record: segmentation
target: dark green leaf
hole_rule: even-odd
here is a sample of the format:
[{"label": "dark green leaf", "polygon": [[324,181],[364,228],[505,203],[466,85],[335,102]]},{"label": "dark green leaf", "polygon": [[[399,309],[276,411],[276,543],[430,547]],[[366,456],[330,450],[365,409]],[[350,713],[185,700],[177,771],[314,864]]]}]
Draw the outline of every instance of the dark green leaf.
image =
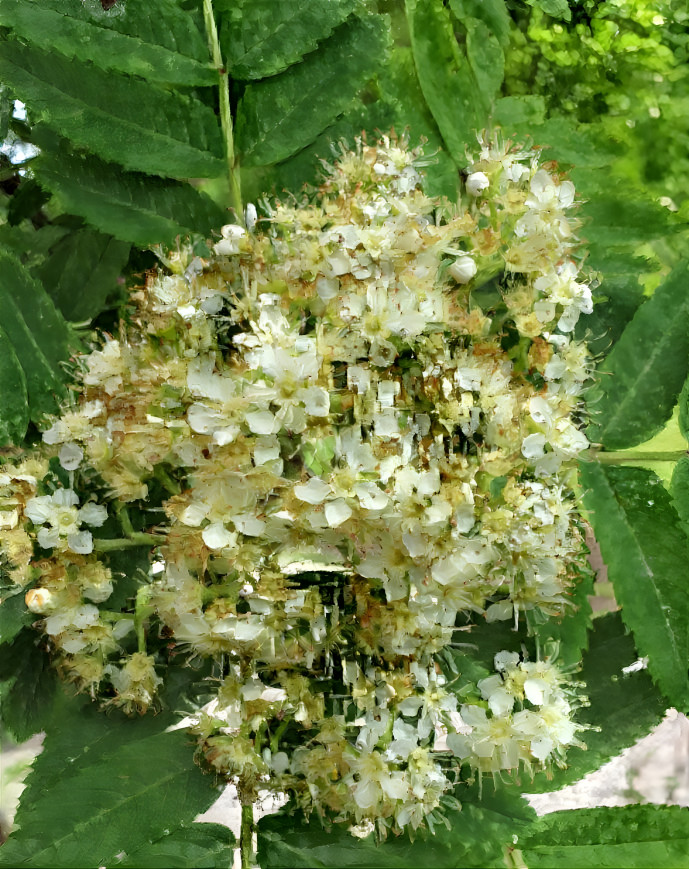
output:
[{"label": "dark green leaf", "polygon": [[445,869],[496,866],[503,866],[503,848],[518,833],[527,828],[535,813],[519,795],[497,789],[487,783],[480,797],[476,786],[459,786],[454,792],[462,804],[462,811],[448,813],[451,829],[438,824],[433,835],[420,832],[412,843],[405,834],[396,839],[391,836],[380,845],[372,835],[363,840],[355,838],[342,824],[325,829],[316,817],[307,823],[300,814],[292,815],[285,808],[277,814],[265,817],[258,823],[258,858],[262,869],[305,869],[309,867],[337,867],[343,869],[373,867],[396,869],[402,867],[436,866]]},{"label": "dark green leaf", "polygon": [[647,440],[661,430],[671,414],[689,367],[689,336],[686,323],[689,316],[689,269],[686,263],[680,263],[648,301],[643,303],[604,362],[597,370],[597,381],[589,391],[587,401],[593,420],[587,431],[590,440],[612,450],[632,447]]},{"label": "dark green leaf", "polygon": [[41,48],[54,50],[70,58],[92,62],[103,69],[136,75],[151,81],[187,85],[217,85],[217,72],[210,67],[207,47],[204,39],[191,18],[173,0],[148,0],[144,3],[129,2],[110,13],[104,12],[98,3],[81,0],[0,0],[0,25],[10,27],[21,38]]},{"label": "dark green leaf", "polygon": [[146,844],[112,865],[126,869],[139,869],[144,866],[148,869],[214,869],[229,869],[233,863],[233,849],[235,837],[228,827],[219,824],[203,823],[195,823],[188,826],[182,826],[157,840]]},{"label": "dark green leaf", "polygon": [[505,59],[502,49],[498,40],[483,21],[472,17],[464,22],[467,33],[466,43],[467,57],[478,85],[487,103],[491,104],[500,89],[503,80]]},{"label": "dark green leaf", "polygon": [[24,178],[9,203],[7,215],[8,222],[11,226],[15,226],[25,219],[30,219],[51,197],[31,178]]},{"label": "dark green leaf", "polygon": [[140,173],[127,173],[94,157],[44,152],[37,160],[35,166],[36,177],[45,187],[58,196],[65,209],[84,218],[101,231],[143,247],[157,243],[172,244],[176,236],[197,233],[207,234],[227,222],[227,214],[208,197],[187,184],[176,182],[168,182]]},{"label": "dark green leaf", "polygon": [[556,866],[560,869],[588,869],[592,867],[614,867],[618,869],[668,869],[673,866],[682,869],[686,866],[689,847],[689,812],[685,807],[669,806],[636,805],[555,812],[540,819],[518,843],[522,858],[530,869]]},{"label": "dark green leaf", "polygon": [[588,651],[583,658],[583,668],[575,677],[585,683],[585,692],[591,704],[577,711],[576,720],[592,728],[581,733],[580,737],[587,747],[585,751],[575,748],[569,749],[566,770],[556,770],[551,778],[540,772],[532,782],[523,776],[522,789],[529,792],[542,792],[555,790],[577,781],[584,775],[595,770],[643,737],[662,720],[667,704],[653,684],[647,670],[635,670],[624,674],[623,669],[635,663],[639,657],[632,638],[626,631],[619,613],[612,613],[595,619],[589,636]]},{"label": "dark green leaf", "polygon": [[479,19],[485,23],[489,29],[497,38],[501,45],[506,46],[509,42],[511,21],[504,0],[450,0],[450,7],[453,14],[459,21],[464,22],[470,18]]},{"label": "dark green leaf", "polygon": [[415,62],[421,89],[451,155],[460,167],[466,163],[466,147],[475,144],[475,133],[486,125],[488,107],[483,99],[467,58],[460,50],[456,40],[449,11],[444,6],[441,0],[406,0],[407,17]]},{"label": "dark green leaf", "polygon": [[671,491],[673,500],[673,504],[682,522],[686,532],[689,534],[689,456],[683,456],[677,463],[673,471],[671,482]]},{"label": "dark green leaf", "polygon": [[653,472],[641,468],[604,465],[593,462],[580,462],[580,470],[584,504],[597,539],[626,624],[632,630],[639,653],[648,657],[649,672],[663,692],[673,704],[683,707],[687,699],[687,670],[689,662],[689,594],[689,563],[686,537],[670,498],[661,481]]},{"label": "dark green leaf", "polygon": [[207,809],[217,796],[210,776],[206,777],[192,761],[192,747],[184,731],[164,732],[170,716],[147,716],[141,720],[125,719],[120,715],[106,716],[86,700],[60,701],[48,728],[43,751],[36,762],[21,800],[16,822],[19,827],[0,851],[0,866],[55,867],[94,867],[116,865],[117,858],[122,852],[130,854],[193,820],[197,814]]},{"label": "dark green leaf", "polygon": [[39,422],[44,415],[57,411],[56,398],[64,394],[63,384],[64,376],[60,366],[68,357],[73,339],[65,322],[40,284],[32,278],[28,272],[14,256],[4,251],[0,251],[0,320],[25,374],[29,400],[30,416],[33,421]]},{"label": "dark green leaf", "polygon": [[31,624],[36,618],[27,608],[24,601],[24,594],[20,592],[5,597],[0,604],[0,645],[12,641],[23,628]]},{"label": "dark green leaf", "polygon": [[41,120],[53,130],[106,159],[112,160],[130,169],[177,178],[218,176],[225,170],[219,125],[213,111],[198,100],[162,88],[141,80],[103,71],[91,65],[10,40],[0,41],[0,76],[30,108],[36,120]]},{"label": "dark green leaf", "polygon": [[51,716],[57,681],[48,656],[42,647],[38,646],[39,636],[33,629],[26,628],[19,632],[11,643],[3,645],[0,666],[0,681],[12,680],[10,687],[3,692],[0,713],[3,727],[20,743],[44,729]]},{"label": "dark green leaf", "polygon": [[222,14],[221,43],[224,58],[231,75],[238,79],[260,79],[283,71],[310,52],[350,15],[355,5],[355,0],[311,0],[307,3],[282,2],[277,0],[226,0],[217,7]]},{"label": "dark green leaf", "polygon": [[683,436],[689,441],[689,376],[685,381],[680,394],[678,403],[679,407],[679,426]]},{"label": "dark green leaf", "polygon": [[[600,129],[591,124],[579,124],[573,119],[562,117],[553,117],[540,124],[537,134],[537,144],[548,149],[547,156],[560,162],[568,163],[584,172],[609,165],[615,156],[616,150],[614,144],[608,141]],[[573,175],[576,185],[580,187],[577,177]]]},{"label": "dark green leaf", "polygon": [[[593,196],[581,209],[581,216],[586,223],[581,235],[590,238],[596,247],[626,247],[666,236],[676,231],[671,212],[652,201],[612,196],[608,194]],[[573,175],[575,183],[585,177],[585,172]],[[554,155],[556,159],[562,159],[557,151]],[[632,249],[630,253],[633,257],[638,250]]]},{"label": "dark green leaf", "polygon": [[129,258],[130,244],[88,228],[81,228],[62,238],[51,251],[50,255],[36,272],[51,297],[66,319],[76,322],[90,319],[95,316],[104,308],[107,297],[117,288],[117,280]]},{"label": "dark green leaf", "polygon": [[273,78],[247,85],[237,113],[237,136],[238,146],[243,155],[243,164],[251,166],[273,164],[285,159],[308,145],[351,104],[357,92],[368,80],[382,62],[387,47],[386,18],[382,16],[353,17],[299,64]]},{"label": "dark green leaf", "polygon": [[29,421],[29,402],[25,375],[17,356],[13,345],[3,328],[0,325],[0,446],[21,441],[26,431]]}]

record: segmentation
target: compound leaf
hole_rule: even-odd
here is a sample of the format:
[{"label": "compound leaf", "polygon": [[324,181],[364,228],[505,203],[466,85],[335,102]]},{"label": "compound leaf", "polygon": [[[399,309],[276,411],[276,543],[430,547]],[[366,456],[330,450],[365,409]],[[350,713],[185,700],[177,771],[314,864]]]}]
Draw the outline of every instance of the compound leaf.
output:
[{"label": "compound leaf", "polygon": [[340,25],[354,9],[355,0],[311,0],[307,3],[286,3],[279,0],[239,0],[239,2],[226,2],[218,7],[222,13],[221,44],[225,61],[233,78],[248,80],[260,79],[283,71],[312,51]]},{"label": "compound leaf", "polygon": [[380,64],[387,47],[386,20],[384,16],[355,17],[343,25],[300,63],[277,76],[247,85],[237,111],[237,138],[244,164],[250,166],[274,164],[285,159],[308,145],[346,109]]},{"label": "compound leaf", "polygon": [[136,75],[151,81],[189,86],[217,84],[217,71],[210,66],[206,43],[190,16],[171,0],[148,0],[144,3],[128,2],[108,12],[91,0],[0,0],[0,25],[10,27],[17,36],[43,49],[54,50],[70,58],[91,62],[103,69]]},{"label": "compound leaf", "polygon": [[588,393],[587,401],[593,420],[587,431],[590,440],[612,450],[632,447],[649,439],[663,428],[670,416],[689,369],[689,335],[686,325],[689,314],[689,265],[685,261],[677,266],[649,300],[643,303],[597,372],[597,381]]},{"label": "compound leaf", "polygon": [[580,466],[581,484],[584,491],[583,502],[597,538],[625,622],[632,631],[640,654],[648,657],[649,672],[669,701],[683,708],[687,697],[687,684],[689,617],[689,562],[687,558],[687,539],[671,500],[660,479],[652,472],[641,468],[604,465],[593,462],[581,462]]},{"label": "compound leaf", "polygon": [[167,90],[142,80],[104,71],[91,65],[12,40],[0,41],[0,77],[31,109],[35,118],[78,145],[88,148],[103,158],[117,162],[129,169],[178,178],[219,176],[224,171],[223,148],[219,126],[214,111],[197,99]]}]

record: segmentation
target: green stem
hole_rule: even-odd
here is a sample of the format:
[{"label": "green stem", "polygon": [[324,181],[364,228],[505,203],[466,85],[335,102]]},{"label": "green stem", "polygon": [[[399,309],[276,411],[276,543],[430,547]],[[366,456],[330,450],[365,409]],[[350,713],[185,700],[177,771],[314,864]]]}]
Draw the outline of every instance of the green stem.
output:
[{"label": "green stem", "polygon": [[244,219],[238,163],[235,154],[233,124],[229,95],[229,75],[224,64],[220,47],[215,16],[213,10],[212,0],[204,0],[203,4],[205,28],[213,64],[217,70],[219,79],[219,96],[221,125],[225,143],[231,206],[235,212],[238,223],[244,225]]},{"label": "green stem", "polygon": [[142,532],[133,532],[131,537],[124,539],[94,539],[93,543],[95,551],[101,552],[118,551],[148,545],[150,546],[162,543],[165,538],[159,535],[150,534]]},{"label": "green stem", "polygon": [[146,638],[145,623],[149,616],[153,613],[154,609],[150,604],[151,590],[149,586],[142,586],[137,591],[134,617],[137,640],[137,647],[139,652],[146,653]]},{"label": "green stem", "polygon": [[242,804],[241,811],[240,844],[241,869],[254,869],[255,864],[254,860],[253,843],[254,825],[253,804],[249,803],[248,805]]},{"label": "green stem", "polygon": [[676,462],[689,453],[684,450],[677,450],[675,451],[641,452],[617,451],[612,451],[608,452],[604,451],[592,451],[590,458],[584,459],[587,461],[597,461],[604,464],[621,464],[630,463],[634,464],[659,461]]}]

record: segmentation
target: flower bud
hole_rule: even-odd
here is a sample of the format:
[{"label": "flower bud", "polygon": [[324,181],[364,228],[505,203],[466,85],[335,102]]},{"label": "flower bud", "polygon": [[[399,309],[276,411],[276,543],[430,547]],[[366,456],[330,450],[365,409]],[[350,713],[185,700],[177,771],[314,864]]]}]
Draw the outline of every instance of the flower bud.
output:
[{"label": "flower bud", "polygon": [[490,184],[488,177],[482,172],[474,172],[467,177],[466,184],[467,193],[472,196],[479,196]]},{"label": "flower bud", "polygon": [[466,284],[474,277],[477,272],[477,266],[473,259],[468,256],[461,256],[448,269],[449,273],[456,282],[462,284]]}]

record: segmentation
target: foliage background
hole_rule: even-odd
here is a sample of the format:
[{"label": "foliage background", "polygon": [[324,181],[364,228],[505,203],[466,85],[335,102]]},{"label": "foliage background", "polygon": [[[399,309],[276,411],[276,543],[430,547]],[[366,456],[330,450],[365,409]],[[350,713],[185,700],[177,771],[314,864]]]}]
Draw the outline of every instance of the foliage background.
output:
[{"label": "foliage background", "polygon": [[[249,0],[216,0],[213,6],[223,60],[215,64],[206,38],[211,4],[200,0],[119,0],[106,11],[98,0],[0,0],[0,438],[3,455],[38,438],[38,425],[67,395],[71,354],[90,343],[95,329],[115,330],[129,291],[180,236],[192,235],[198,253],[239,204],[237,184],[228,183],[228,166],[248,203],[316,181],[320,158],[330,159],[332,143],[392,128],[428,142],[428,192],[455,200],[475,130],[495,125],[516,141],[529,137],[570,172],[579,193],[597,305],[581,326],[600,365],[589,395],[588,435],[597,446],[580,468],[581,491],[622,610],[593,620],[586,599],[591,577],[580,580],[577,615],[554,629],[567,661],[579,663],[590,694],[588,752],[572,751],[570,768],[554,777],[461,791],[462,811],[430,839],[388,841],[381,847],[281,813],[260,823],[258,860],[262,866],[490,866],[683,865],[689,831],[687,809],[641,806],[559,813],[537,821],[520,792],[554,789],[579,778],[650,730],[669,704],[687,710],[689,469],[685,439],[689,430],[687,246],[689,195],[688,69],[689,13],[679,0]],[[203,674],[172,670],[163,714],[134,721],[94,711],[87,702],[64,696],[36,638],[21,595],[5,596],[0,609],[2,726],[20,741],[45,728],[47,737],[22,799],[15,832],[0,853],[0,866],[223,866],[231,863],[232,837],[225,828],[192,822],[217,797],[212,782],[194,766],[183,734],[165,732]],[[148,561],[145,547],[114,556],[111,567],[122,574],[122,602],[136,590],[136,567]],[[675,433],[660,453],[649,440],[663,430],[677,407]],[[640,655],[648,658],[648,669],[622,674]],[[226,149],[228,108],[234,123],[234,148]],[[507,631],[499,648],[519,647],[520,637]]]}]

